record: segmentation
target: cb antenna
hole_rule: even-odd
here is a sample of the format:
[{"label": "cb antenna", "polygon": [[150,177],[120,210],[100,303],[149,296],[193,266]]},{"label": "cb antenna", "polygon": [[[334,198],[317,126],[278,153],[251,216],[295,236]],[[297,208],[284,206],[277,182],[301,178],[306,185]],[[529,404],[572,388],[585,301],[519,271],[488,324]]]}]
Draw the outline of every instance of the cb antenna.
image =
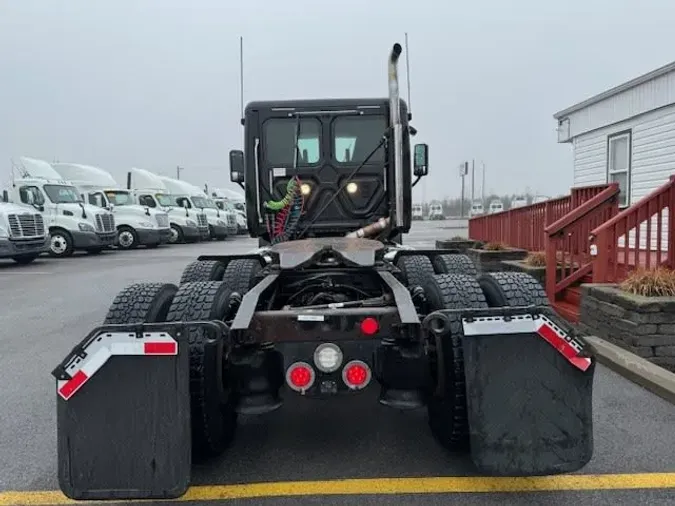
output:
[{"label": "cb antenna", "polygon": [[240,74],[240,104],[241,124],[244,125],[244,85],[243,62],[243,36],[240,36],[240,70],[239,68]]},{"label": "cb antenna", "polygon": [[408,39],[408,34],[406,31],[405,36],[405,45],[406,67],[406,72],[408,104],[408,120],[412,119],[411,99],[410,76],[409,56]]}]

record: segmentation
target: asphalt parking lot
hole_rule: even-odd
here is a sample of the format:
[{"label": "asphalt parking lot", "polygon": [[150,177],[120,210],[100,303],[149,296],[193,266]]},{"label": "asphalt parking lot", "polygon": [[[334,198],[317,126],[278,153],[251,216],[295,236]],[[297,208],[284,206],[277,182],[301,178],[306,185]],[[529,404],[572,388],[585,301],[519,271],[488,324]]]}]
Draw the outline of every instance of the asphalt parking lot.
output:
[{"label": "asphalt parking lot", "polygon": [[[228,504],[264,505],[357,504],[361,505],[534,504],[675,504],[675,407],[606,369],[599,366],[594,387],[595,454],[588,466],[575,475],[537,479],[495,479],[477,477],[468,461],[443,451],[431,438],[424,411],[400,413],[378,405],[375,393],[327,402],[313,402],[291,397],[280,410],[262,417],[243,418],[233,448],[217,462],[193,470],[193,484],[197,486],[186,498],[188,504],[209,504],[220,497]],[[6,384],[0,391],[0,506],[15,504],[64,504],[56,479],[55,388],[50,372],[91,328],[101,322],[116,293],[130,283],[141,281],[177,282],[185,265],[201,254],[221,252],[243,253],[257,246],[254,240],[237,237],[222,243],[196,244],[126,252],[107,252],[99,256],[79,256],[64,260],[43,259],[28,266],[0,263],[0,368]],[[444,222],[416,224],[407,242],[415,246],[432,246],[435,239],[457,235],[458,230],[443,230]],[[26,491],[48,491],[42,496]]]}]

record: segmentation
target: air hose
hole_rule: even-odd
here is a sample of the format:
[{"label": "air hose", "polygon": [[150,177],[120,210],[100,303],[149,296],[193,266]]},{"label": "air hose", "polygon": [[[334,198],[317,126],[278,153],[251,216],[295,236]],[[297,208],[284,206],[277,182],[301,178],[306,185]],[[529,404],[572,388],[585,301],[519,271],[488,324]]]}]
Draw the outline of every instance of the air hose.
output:
[{"label": "air hose", "polygon": [[[269,212],[266,221],[271,244],[276,244],[290,239],[300,220],[304,206],[304,201],[301,191],[301,183],[297,176],[289,180],[286,186],[286,194],[281,200],[277,201],[271,200],[264,203],[265,207]],[[270,214],[275,215],[271,218]]]}]

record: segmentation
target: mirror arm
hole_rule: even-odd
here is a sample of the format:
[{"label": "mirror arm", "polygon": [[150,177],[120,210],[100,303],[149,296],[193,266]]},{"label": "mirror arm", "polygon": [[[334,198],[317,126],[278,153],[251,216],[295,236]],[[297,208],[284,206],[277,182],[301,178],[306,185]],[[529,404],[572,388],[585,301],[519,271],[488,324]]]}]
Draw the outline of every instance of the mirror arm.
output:
[{"label": "mirror arm", "polygon": [[240,182],[236,183],[244,190],[246,189],[244,183]]},{"label": "mirror arm", "polygon": [[413,187],[421,180],[422,176],[417,176],[415,180],[412,184],[411,187]]}]

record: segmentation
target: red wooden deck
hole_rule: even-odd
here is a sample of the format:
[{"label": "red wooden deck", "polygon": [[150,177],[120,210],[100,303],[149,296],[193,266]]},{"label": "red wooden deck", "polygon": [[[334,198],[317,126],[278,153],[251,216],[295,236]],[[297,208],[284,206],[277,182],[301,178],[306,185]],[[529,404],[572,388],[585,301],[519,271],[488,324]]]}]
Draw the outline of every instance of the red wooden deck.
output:
[{"label": "red wooden deck", "polygon": [[659,266],[675,267],[675,174],[663,185],[630,207],[621,211],[618,207],[619,188],[616,184],[574,188],[569,196],[500,213],[473,218],[469,222],[469,237],[474,240],[505,243],[512,247],[535,251],[545,251],[547,260],[546,292],[557,312],[571,321],[578,322],[580,299],[580,283],[618,283],[636,268],[653,268]]}]

